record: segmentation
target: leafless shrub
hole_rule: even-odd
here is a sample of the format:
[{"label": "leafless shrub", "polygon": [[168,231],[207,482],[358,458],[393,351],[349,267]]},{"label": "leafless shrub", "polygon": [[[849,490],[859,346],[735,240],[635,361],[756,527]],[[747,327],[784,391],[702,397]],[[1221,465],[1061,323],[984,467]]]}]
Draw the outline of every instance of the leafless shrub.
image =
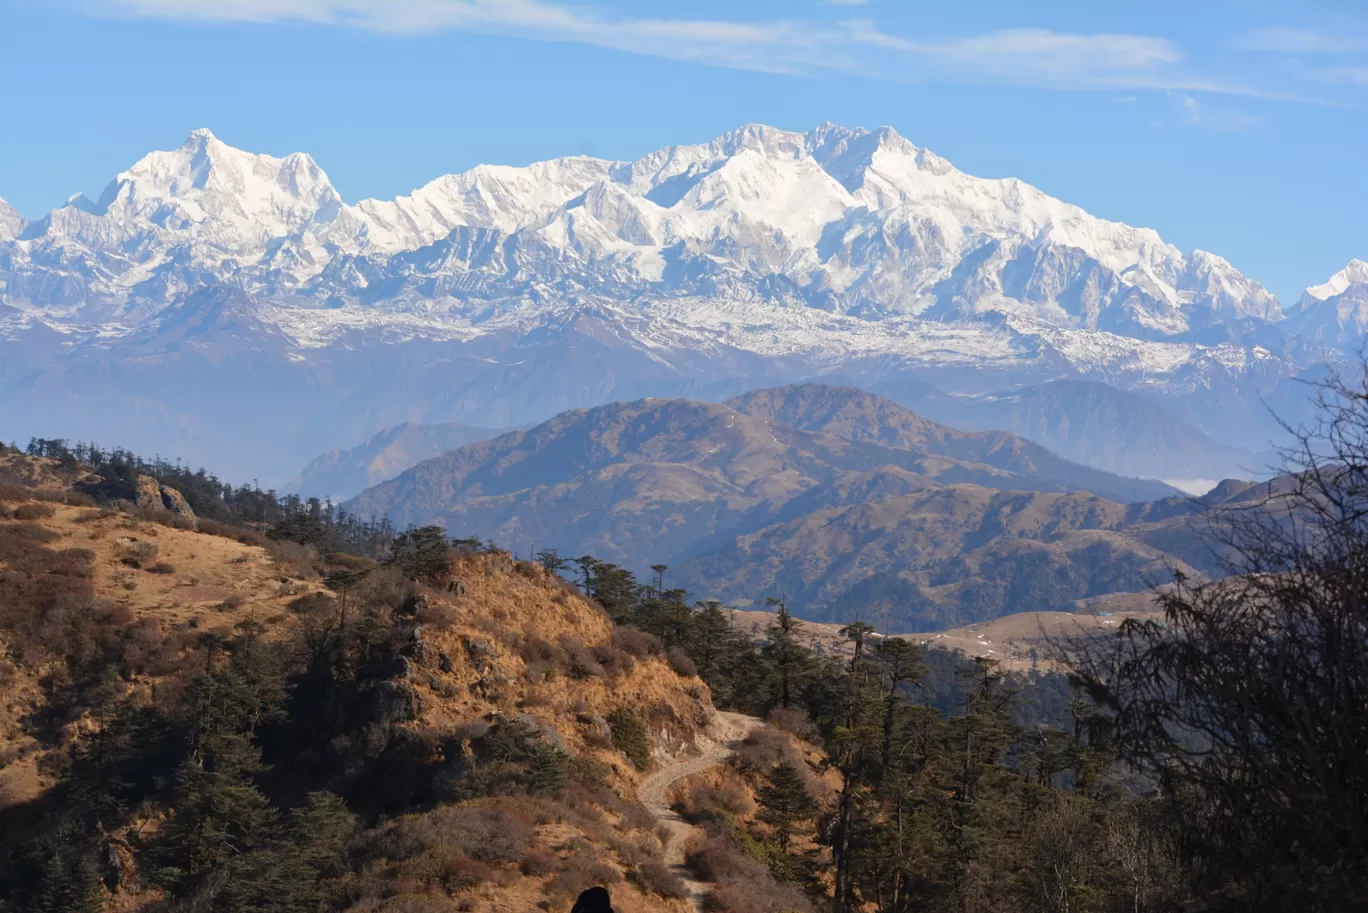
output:
[{"label": "leafless shrub", "polygon": [[522,812],[485,805],[442,806],[424,814],[405,816],[385,825],[372,839],[368,855],[372,858],[403,860],[414,858],[435,848],[444,848],[484,864],[520,863],[533,848],[532,820]]},{"label": "leafless shrub", "polygon": [[672,668],[678,675],[690,678],[698,676],[697,668],[693,661],[684,650],[676,646],[669,649],[666,653],[666,658]]},{"label": "leafless shrub", "polygon": [[761,862],[743,853],[726,838],[718,834],[709,834],[699,847],[695,848],[688,856],[688,863],[705,881],[720,882],[728,879],[759,880],[769,878],[766,866]]},{"label": "leafless shrub", "polygon": [[7,483],[0,483],[0,501],[6,501],[10,502],[21,501],[27,501],[33,498],[34,494],[31,490]]},{"label": "leafless shrub", "polygon": [[24,522],[9,526],[5,529],[6,537],[15,540],[24,540],[34,543],[48,543],[55,542],[61,539],[61,535],[56,532],[38,524],[30,522]]},{"label": "leafless shrub", "polygon": [[797,886],[777,882],[770,874],[764,863],[746,854],[721,833],[710,833],[702,843],[691,850],[688,857],[689,864],[703,879],[716,884],[705,902],[705,909],[714,913],[815,913],[811,903]]},{"label": "leafless shrub", "polygon": [[314,579],[318,576],[316,564],[318,558],[317,551],[311,546],[283,540],[269,539],[266,548],[268,553],[282,572],[290,576],[305,579]]},{"label": "leafless shrub", "polygon": [[605,672],[603,665],[599,662],[592,650],[584,645],[579,639],[567,635],[560,638],[560,644],[566,656],[566,670],[574,678],[581,679],[604,676]]},{"label": "leafless shrub", "polygon": [[526,664],[524,671],[524,676],[527,681],[534,683],[538,683],[554,679],[556,670],[554,666],[548,662],[540,660]]},{"label": "leafless shrub", "polygon": [[542,850],[533,850],[523,859],[520,867],[523,874],[529,876],[544,876],[556,871],[559,861],[553,854]]},{"label": "leafless shrub", "polygon": [[727,878],[718,883],[705,901],[705,909],[713,913],[815,913],[812,903],[802,891],[794,885],[778,883],[766,873],[761,878]]},{"label": "leafless shrub", "polygon": [[795,748],[787,735],[779,730],[767,726],[752,730],[737,749],[737,759],[743,768],[758,771],[767,771],[780,762],[786,762],[798,769],[805,766],[801,755]]},{"label": "leafless shrub", "polygon": [[614,750],[616,746],[614,742],[610,731],[606,731],[601,728],[594,728],[585,733],[584,738],[586,745],[599,750]]},{"label": "leafless shrub", "polygon": [[591,650],[593,657],[606,671],[611,676],[618,676],[629,675],[636,668],[636,660],[630,653],[608,645],[596,645]]},{"label": "leafless shrub", "polygon": [[553,702],[551,698],[544,690],[533,688],[528,691],[524,696],[521,702],[521,706],[525,709],[550,706]]},{"label": "leafless shrub", "polygon": [[36,502],[21,505],[13,509],[13,515],[15,519],[23,521],[43,519],[52,517],[55,513],[55,509],[51,504]]},{"label": "leafless shrub", "polygon": [[541,663],[556,667],[563,667],[566,661],[565,651],[539,636],[533,635],[519,641],[516,648],[520,657],[526,664]]},{"label": "leafless shrub", "polygon": [[566,859],[560,872],[548,882],[547,889],[551,894],[567,897],[576,897],[587,888],[597,885],[609,886],[621,882],[621,875],[616,868],[598,860],[592,848],[578,850]]},{"label": "leafless shrub", "polygon": [[659,639],[652,635],[637,629],[619,626],[615,628],[613,635],[613,643],[617,648],[626,652],[638,659],[644,659],[650,656],[661,655],[663,648]]},{"label": "leafless shrub", "polygon": [[459,740],[468,741],[482,738],[489,733],[492,727],[488,721],[476,718],[464,721],[456,725],[453,730],[453,736]]},{"label": "leafless shrub", "polygon": [[655,824],[655,818],[648,809],[640,803],[632,799],[622,799],[620,805],[615,809],[618,813],[627,827],[634,830],[650,830]]},{"label": "leafless shrub", "polygon": [[437,630],[447,630],[455,624],[459,616],[458,611],[451,605],[443,601],[430,598],[422,602],[416,614],[417,620]]},{"label": "leafless shrub", "polygon": [[704,783],[696,784],[687,789],[681,803],[683,816],[691,820],[719,819],[726,820],[746,815],[754,811],[754,805],[743,786],[735,782],[725,782],[716,786]]},{"label": "leafless shrub", "polygon": [[224,523],[206,518],[199,518],[197,525],[198,532],[236,541],[246,545],[265,548],[270,544],[271,540],[263,534],[257,531]]},{"label": "leafless shrub", "polygon": [[660,860],[648,860],[631,869],[628,874],[629,879],[640,886],[643,890],[667,898],[682,899],[688,897],[688,890],[683,880]]},{"label": "leafless shrub", "polygon": [[790,733],[803,741],[813,742],[818,736],[817,730],[806,712],[800,708],[792,707],[776,707],[768,716],[768,723],[775,728]]}]

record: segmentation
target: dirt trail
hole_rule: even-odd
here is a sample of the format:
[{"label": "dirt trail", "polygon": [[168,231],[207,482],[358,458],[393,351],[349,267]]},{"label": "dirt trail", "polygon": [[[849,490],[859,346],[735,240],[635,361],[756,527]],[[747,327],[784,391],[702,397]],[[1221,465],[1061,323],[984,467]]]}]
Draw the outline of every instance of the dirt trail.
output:
[{"label": "dirt trail", "polygon": [[685,864],[686,849],[691,836],[702,833],[701,829],[688,824],[669,807],[668,794],[671,786],[679,780],[722,764],[734,754],[734,746],[763,722],[758,719],[737,713],[720,712],[708,731],[708,738],[703,755],[684,759],[668,765],[648,776],[639,787],[638,798],[669,832],[664,849],[664,862],[685,881],[692,906],[700,912],[709,885],[697,879]]}]

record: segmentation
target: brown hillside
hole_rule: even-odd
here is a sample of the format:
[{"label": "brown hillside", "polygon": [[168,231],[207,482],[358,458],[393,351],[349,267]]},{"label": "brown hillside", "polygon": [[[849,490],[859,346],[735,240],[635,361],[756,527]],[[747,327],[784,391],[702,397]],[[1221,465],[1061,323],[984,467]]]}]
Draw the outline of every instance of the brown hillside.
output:
[{"label": "brown hillside", "polygon": [[[1146,585],[1141,577],[1163,556],[1164,543],[1099,535],[1033,546],[1066,528],[1116,531],[1144,510],[1122,507],[1120,500],[1171,492],[1163,485],[1113,477],[1067,463],[1020,439],[1000,433],[966,434],[925,420],[886,399],[846,388],[806,385],[751,393],[726,405],[654,399],[568,412],[536,427],[446,453],[364,493],[346,506],[361,515],[388,515],[398,526],[439,524],[454,535],[487,538],[523,556],[543,547],[623,564],[640,573],[656,562],[680,569],[675,579],[699,596],[746,601],[788,590],[796,610],[807,617],[827,617],[857,600],[903,598],[884,592],[892,568],[918,574],[960,550],[989,549],[963,567],[965,581],[952,587],[929,576],[915,582],[919,590],[936,590],[902,605],[902,623],[914,627],[954,624],[1008,612],[1057,607],[1060,601]],[[1000,496],[1006,503],[1038,493],[1057,499],[1074,489],[1109,520],[1057,517],[1035,531],[1018,515],[1010,528],[995,529],[980,500]],[[965,497],[952,511],[954,532],[925,542],[908,533],[918,526],[918,505]],[[993,580],[1002,575],[1034,575],[1024,589]],[[1041,584],[1041,574],[1060,576],[1058,587]],[[1123,557],[1115,568],[1105,565],[1114,551]]]},{"label": "brown hillside", "polygon": [[843,622],[858,615],[899,631],[918,624],[934,631],[1021,611],[1068,609],[1077,600],[1111,593],[1139,591],[1170,578],[1174,566],[1195,578],[1199,570],[1145,540],[1144,532],[1161,541],[1160,528],[1135,524],[1129,508],[1086,493],[1057,494],[995,491],[977,486],[954,485],[822,509],[736,540],[677,569],[676,577],[702,594],[734,599],[741,594],[784,593],[813,620]]},{"label": "brown hillside", "polygon": [[[654,818],[633,798],[641,775],[618,745],[607,721],[621,710],[640,720],[654,763],[689,754],[715,716],[706,685],[676,673],[647,636],[618,633],[603,611],[541,567],[491,551],[455,557],[448,589],[398,588],[395,608],[351,620],[387,626],[378,634],[403,648],[391,678],[371,686],[387,698],[365,731],[368,742],[427,752],[423,763],[438,771],[470,764],[471,746],[493,727],[524,731],[569,755],[571,779],[561,791],[532,796],[458,798],[379,817],[360,839],[350,890],[360,911],[516,911],[568,908],[575,893],[594,882],[612,884],[615,907],[625,912],[683,911]],[[266,641],[297,657],[345,598],[310,573],[311,556],[296,546],[263,546],[165,525],[169,517],[73,506],[30,498],[11,488],[0,504],[0,675],[6,694],[0,715],[0,853],[44,823],[44,810],[67,774],[75,747],[93,738],[118,707],[149,706],[181,691],[214,660],[211,643],[226,643],[243,621],[261,624]],[[107,908],[138,911],[163,896],[140,862],[175,809],[155,803],[137,809],[106,838],[122,867]],[[59,478],[24,460],[36,480],[31,490],[56,497]],[[392,586],[378,570],[347,596],[357,605],[365,588]],[[500,840],[474,836],[494,826]],[[88,675],[97,665],[115,674]]]}]

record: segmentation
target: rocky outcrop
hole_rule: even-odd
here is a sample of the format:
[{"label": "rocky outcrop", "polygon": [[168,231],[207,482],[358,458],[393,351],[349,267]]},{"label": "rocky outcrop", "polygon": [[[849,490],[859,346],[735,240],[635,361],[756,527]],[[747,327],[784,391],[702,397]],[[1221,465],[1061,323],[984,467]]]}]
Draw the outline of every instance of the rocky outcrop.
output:
[{"label": "rocky outcrop", "polygon": [[135,500],[137,507],[145,509],[155,509],[163,507],[159,484],[152,476],[138,475],[136,482],[136,493]]},{"label": "rocky outcrop", "polygon": [[163,506],[174,514],[188,520],[193,524],[197,521],[196,515],[185,498],[178,490],[168,486],[163,485],[159,488]]},{"label": "rocky outcrop", "polygon": [[197,523],[196,515],[186,499],[177,489],[161,484],[153,477],[146,475],[138,475],[136,482],[135,502],[138,507],[146,509],[165,510],[190,522],[192,529]]}]

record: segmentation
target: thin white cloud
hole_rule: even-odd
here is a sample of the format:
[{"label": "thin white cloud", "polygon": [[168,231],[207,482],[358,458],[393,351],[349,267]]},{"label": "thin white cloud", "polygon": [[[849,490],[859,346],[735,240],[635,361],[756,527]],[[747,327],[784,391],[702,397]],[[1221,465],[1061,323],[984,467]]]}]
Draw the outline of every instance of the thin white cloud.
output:
[{"label": "thin white cloud", "polygon": [[1322,75],[1333,81],[1360,86],[1368,87],[1368,66],[1344,66],[1328,68],[1321,71]]},{"label": "thin white cloud", "polygon": [[396,33],[429,33],[447,31],[477,31],[546,40],[578,42],[622,51],[735,68],[786,73],[805,72],[814,68],[853,69],[857,63],[846,58],[835,28],[790,22],[747,23],[717,20],[610,17],[540,0],[87,0],[86,8],[97,13],[195,21],[310,22]]},{"label": "thin white cloud", "polygon": [[1324,30],[1284,27],[1266,27],[1253,30],[1240,36],[1235,43],[1237,47],[1248,50],[1298,54],[1327,54],[1351,52],[1368,49],[1368,34],[1354,29],[1333,32]]},{"label": "thin white cloud", "polygon": [[[921,40],[888,34],[866,19],[836,23],[798,20],[754,22],[615,16],[547,0],[71,0],[98,14],[206,21],[308,22],[400,33],[473,31],[553,41],[577,42],[634,53],[740,69],[793,74],[837,72],[887,80],[942,78],[1065,88],[1157,89],[1276,97],[1247,86],[1195,74],[1178,46],[1167,38],[1122,33],[1072,34],[1039,29],[1013,29],[945,40]],[[852,0],[834,0],[852,6]]]},{"label": "thin white cloud", "polygon": [[896,37],[879,31],[870,21],[848,23],[852,39],[867,45],[901,53],[965,73],[979,73],[1076,84],[1132,78],[1151,79],[1168,65],[1181,63],[1185,56],[1171,40],[1150,36],[1126,34],[1066,34],[1040,29],[1013,29],[939,42]]},{"label": "thin white cloud", "polygon": [[1250,129],[1261,124],[1261,119],[1245,112],[1233,109],[1206,105],[1189,95],[1179,95],[1179,101],[1183,122],[1190,126],[1206,129],[1225,131],[1234,131]]}]

